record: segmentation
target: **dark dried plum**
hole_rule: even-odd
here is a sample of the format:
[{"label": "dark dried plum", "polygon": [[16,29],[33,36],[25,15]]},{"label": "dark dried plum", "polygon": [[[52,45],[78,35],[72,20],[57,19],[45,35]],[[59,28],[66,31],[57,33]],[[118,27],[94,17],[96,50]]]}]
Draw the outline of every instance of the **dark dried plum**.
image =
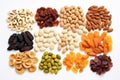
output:
[{"label": "dark dried plum", "polygon": [[11,35],[8,41],[9,45],[10,46],[6,49],[9,50],[15,50],[26,51],[32,49],[33,45],[33,37],[31,33],[27,31],[25,32],[20,33],[22,34],[15,34]]},{"label": "dark dried plum", "polygon": [[10,45],[7,49],[8,50],[12,50],[13,49]]},{"label": "dark dried plum", "polygon": [[25,42],[24,41],[19,44],[18,49],[20,49],[25,46]]},{"label": "dark dried plum", "polygon": [[31,40],[35,39],[34,38],[32,34],[28,31],[24,32],[26,33],[27,37]]},{"label": "dark dried plum", "polygon": [[13,33],[15,34],[11,35],[8,41],[9,44],[13,44],[13,43],[17,42],[17,38],[16,40],[17,34]]},{"label": "dark dried plum", "polygon": [[34,45],[33,44],[31,40],[29,40],[29,39],[25,33],[23,31],[22,33],[22,37],[23,35],[24,39],[28,46]]},{"label": "dark dried plum", "polygon": [[32,49],[34,47],[32,46],[24,46],[24,47],[20,49],[20,52],[28,51]]},{"label": "dark dried plum", "polygon": [[23,36],[20,34],[17,35],[19,41],[22,42],[23,40]]}]

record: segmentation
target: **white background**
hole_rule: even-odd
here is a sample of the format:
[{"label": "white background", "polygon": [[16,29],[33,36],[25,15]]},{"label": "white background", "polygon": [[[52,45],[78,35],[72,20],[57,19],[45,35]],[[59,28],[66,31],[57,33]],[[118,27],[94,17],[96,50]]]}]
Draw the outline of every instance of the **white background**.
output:
[{"label": "white background", "polygon": [[[0,5],[0,80],[38,80],[119,80],[120,78],[120,40],[120,19],[120,7],[119,0],[1,0]],[[6,19],[8,11],[15,9],[27,8],[31,10],[35,13],[37,8],[42,7],[40,6],[47,7],[51,7],[55,8],[59,11],[61,7],[62,7],[66,5],[70,5],[81,6],[86,14],[88,7],[92,5],[96,5],[100,6],[103,5],[109,10],[112,15],[112,20],[113,22],[111,26],[112,28],[113,26],[114,30],[113,32],[108,35],[111,35],[113,38],[113,50],[107,55],[111,56],[113,64],[113,66],[110,71],[105,74],[101,76],[98,75],[94,73],[90,70],[89,65],[84,69],[83,73],[80,73],[76,74],[71,71],[66,72],[65,67],[64,65],[62,69],[57,75],[48,74],[45,74],[41,71],[38,68],[36,72],[30,73],[27,70],[24,74],[20,75],[15,72],[14,68],[9,67],[8,62],[9,58],[8,58],[11,53],[13,53],[13,51],[7,51],[8,44],[7,42],[10,35],[14,33],[14,31],[11,31],[7,26]],[[38,29],[39,29],[37,25],[35,23],[34,28],[31,32],[33,32],[32,33]],[[38,57],[40,61],[42,54],[41,52],[37,53],[37,57]],[[64,58],[65,56],[60,53],[59,54]],[[58,53],[55,49],[53,52],[54,52]],[[38,67],[38,64],[37,65]]]}]

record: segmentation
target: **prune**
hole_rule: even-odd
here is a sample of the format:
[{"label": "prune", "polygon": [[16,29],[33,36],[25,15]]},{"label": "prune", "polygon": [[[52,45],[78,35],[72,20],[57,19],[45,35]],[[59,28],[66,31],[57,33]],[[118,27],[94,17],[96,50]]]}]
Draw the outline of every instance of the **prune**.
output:
[{"label": "prune", "polygon": [[95,59],[90,60],[90,66],[92,71],[95,72],[100,75],[105,73],[106,72],[110,70],[113,65],[111,61],[111,58],[109,56],[103,55],[98,55],[100,56],[96,56]]},{"label": "prune", "polygon": [[12,50],[13,49],[10,45],[7,49],[8,50]]},{"label": "prune", "polygon": [[29,31],[24,32],[26,33],[27,37],[31,40],[33,40],[34,39],[32,35]]},{"label": "prune", "polygon": [[19,44],[18,49],[20,49],[25,46],[25,42],[24,41]]},{"label": "prune", "polygon": [[33,44],[30,39],[29,39],[25,33],[26,32],[23,32],[21,33],[24,39],[28,46],[29,44],[29,46],[33,45]]},{"label": "prune", "polygon": [[24,32],[20,33],[22,34],[15,34],[11,35],[8,41],[9,45],[10,46],[6,49],[9,50],[16,50],[25,51],[29,50],[33,48],[33,38],[32,34],[28,31]]},{"label": "prune", "polygon": [[12,46],[14,46],[14,50],[18,50],[18,48],[20,44],[18,41],[17,43]]},{"label": "prune", "polygon": [[36,12],[35,19],[36,20],[38,25],[39,25],[40,28],[51,26],[55,26],[58,25],[58,20],[57,19],[59,16],[59,14],[58,14],[56,9],[53,9],[49,7],[48,8],[40,7],[42,8],[38,8]]},{"label": "prune", "polygon": [[32,46],[25,46],[19,50],[21,52],[28,51],[32,49],[34,47]]},{"label": "prune", "polygon": [[23,36],[20,34],[17,35],[19,41],[22,42],[23,40]]},{"label": "prune", "polygon": [[17,42],[17,34],[12,34],[14,35],[11,35],[8,41],[9,44],[12,44]]}]

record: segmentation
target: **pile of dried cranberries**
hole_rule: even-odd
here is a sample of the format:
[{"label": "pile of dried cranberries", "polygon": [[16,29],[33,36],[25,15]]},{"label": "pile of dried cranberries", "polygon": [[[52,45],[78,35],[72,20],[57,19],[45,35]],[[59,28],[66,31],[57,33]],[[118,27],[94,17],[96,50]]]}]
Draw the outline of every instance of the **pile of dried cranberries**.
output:
[{"label": "pile of dried cranberries", "polygon": [[51,26],[55,26],[59,24],[57,23],[59,23],[57,19],[59,16],[56,9],[53,9],[49,7],[48,8],[42,7],[40,8],[38,8],[36,12],[35,19],[36,20],[38,25],[39,25],[40,28]]}]

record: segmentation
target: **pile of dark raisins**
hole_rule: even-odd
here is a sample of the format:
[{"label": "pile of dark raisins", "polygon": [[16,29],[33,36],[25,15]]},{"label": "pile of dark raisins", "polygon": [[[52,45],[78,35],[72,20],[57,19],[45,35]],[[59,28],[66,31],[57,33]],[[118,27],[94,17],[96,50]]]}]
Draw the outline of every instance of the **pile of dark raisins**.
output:
[{"label": "pile of dark raisins", "polygon": [[15,33],[11,35],[8,41],[9,47],[8,46],[7,50],[19,50],[21,52],[28,51],[32,49],[33,47],[33,39],[34,39],[32,34],[28,31],[24,32],[20,33],[22,34],[17,34]]},{"label": "pile of dark raisins", "polygon": [[40,28],[51,26],[57,26],[59,22],[58,22],[57,18],[59,17],[59,14],[58,14],[56,9],[53,9],[49,7],[48,8],[40,7],[42,8],[38,8],[36,12],[35,19],[36,20],[38,25],[39,25]]},{"label": "pile of dark raisins", "polygon": [[96,56],[94,59],[90,60],[90,66],[92,71],[95,72],[100,75],[105,73],[106,72],[110,70],[113,65],[110,57],[105,55],[98,55],[100,56]]}]

